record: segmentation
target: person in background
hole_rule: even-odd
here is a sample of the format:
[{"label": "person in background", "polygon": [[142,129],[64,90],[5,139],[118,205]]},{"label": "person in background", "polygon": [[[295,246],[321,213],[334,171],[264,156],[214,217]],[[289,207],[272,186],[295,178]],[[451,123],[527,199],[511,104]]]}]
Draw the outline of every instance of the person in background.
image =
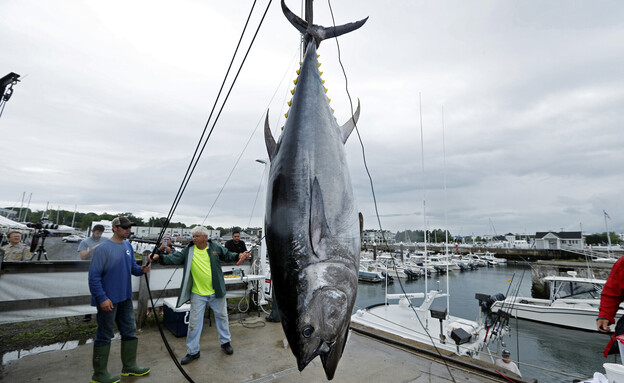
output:
[{"label": "person in background", "polygon": [[3,261],[26,261],[30,259],[31,255],[29,246],[28,246],[21,242],[21,233],[17,231],[11,231],[7,233],[8,242],[10,242],[1,248],[4,252]]},{"label": "person in background", "polygon": [[[611,333],[610,325],[615,323],[615,317],[620,305],[624,300],[624,257],[621,257],[613,266],[610,272],[601,294],[598,317],[596,323],[597,328],[599,332],[607,333]],[[619,353],[619,350],[617,346],[614,347],[616,336],[624,334],[624,316],[617,321],[614,333],[611,338],[604,352],[606,358],[608,354]]]},{"label": "person in background", "polygon": [[[174,252],[174,248],[172,244],[171,238],[169,235],[165,235],[163,238],[161,243],[158,249],[152,247],[152,252],[159,255],[166,254],[170,254]],[[153,312],[152,307],[148,307],[147,316],[149,318],[153,317]],[[163,307],[161,304],[158,308],[158,315],[163,316]],[[156,302],[158,303],[158,299]]]},{"label": "person in background", "polygon": [[78,247],[79,256],[82,260],[86,260],[91,259],[93,253],[96,248],[107,239],[103,238],[102,235],[104,231],[104,225],[98,224],[92,228],[91,233],[91,237],[85,239],[81,241]]},{"label": "person in background", "polygon": [[[105,229],[103,225],[97,224],[91,229],[91,237],[85,239],[81,241],[78,247],[78,251],[79,255],[82,260],[87,260],[91,259],[93,253],[98,246],[107,239],[102,237],[102,236]],[[92,318],[92,314],[86,314],[83,319],[84,322],[89,322]]]},{"label": "person in background", "polygon": [[170,254],[174,252],[174,249],[172,243],[171,238],[169,235],[165,235],[162,240],[162,242],[158,249],[154,251],[154,253],[159,254]]},{"label": "person in background", "polygon": [[93,253],[93,257],[90,265],[88,278],[91,295],[91,305],[97,307],[97,313],[96,317],[97,325],[92,362],[94,371],[91,382],[102,383],[117,383],[120,378],[109,373],[107,369],[107,365],[115,323],[121,336],[122,376],[142,376],[150,373],[150,367],[139,367],[136,362],[136,356],[138,341],[136,337],[136,328],[132,296],[132,286],[131,275],[142,276],[150,271],[150,265],[141,266],[137,264],[132,246],[125,240],[129,237],[131,226],[135,224],[126,217],[117,217],[112,222],[113,236],[99,245]]},{"label": "person in background", "polygon": [[180,361],[183,366],[200,357],[200,338],[203,326],[206,305],[210,306],[214,313],[219,339],[223,352],[228,355],[233,354],[228,318],[227,305],[225,297],[225,282],[220,261],[231,262],[249,257],[249,251],[240,254],[229,251],[223,246],[208,240],[208,230],[202,226],[196,226],[191,231],[193,243],[183,249],[172,254],[150,254],[150,261],[158,261],[165,264],[184,264],[183,277],[176,307],[181,306],[190,300],[191,304],[187,337],[187,355]]},{"label": "person in background", "polygon": [[502,352],[502,359],[497,359],[495,363],[498,366],[506,369],[516,374],[521,377],[523,377],[522,376],[517,365],[510,359],[510,351],[507,349],[503,349]]},{"label": "person in background", "polygon": [[240,239],[240,231],[233,231],[232,238],[231,240],[226,241],[226,242],[224,246],[230,251],[237,253],[242,253],[247,251],[247,249],[245,243],[241,240]]}]

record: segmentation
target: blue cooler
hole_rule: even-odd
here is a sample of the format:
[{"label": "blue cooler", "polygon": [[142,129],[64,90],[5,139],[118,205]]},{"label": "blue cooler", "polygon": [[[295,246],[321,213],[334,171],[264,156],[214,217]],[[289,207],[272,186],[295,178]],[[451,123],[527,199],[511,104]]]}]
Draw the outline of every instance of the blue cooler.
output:
[{"label": "blue cooler", "polygon": [[176,308],[177,297],[171,297],[163,300],[164,311],[163,320],[166,327],[177,337],[181,337],[187,335],[190,311],[190,303],[183,304],[180,308]]}]

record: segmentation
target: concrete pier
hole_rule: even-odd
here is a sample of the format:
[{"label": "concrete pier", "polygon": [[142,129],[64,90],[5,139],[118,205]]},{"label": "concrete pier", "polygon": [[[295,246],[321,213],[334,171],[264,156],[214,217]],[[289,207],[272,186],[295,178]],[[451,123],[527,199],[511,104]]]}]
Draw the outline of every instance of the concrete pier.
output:
[{"label": "concrete pier", "polygon": [[[295,359],[287,345],[280,324],[267,322],[255,314],[248,316],[232,315],[230,322],[234,354],[229,357],[220,350],[215,325],[209,327],[206,321],[201,341],[201,359],[183,367],[194,382],[250,382],[254,383],[275,382],[327,382],[319,357],[312,361],[302,372],[298,371]],[[445,360],[421,353],[395,342],[387,342],[352,331],[333,381],[340,382],[522,382],[501,371],[509,377],[504,378],[496,372],[494,366],[488,364],[472,366],[472,359],[462,358],[457,363],[450,359]],[[1,377],[3,382],[89,382],[91,375],[92,344],[85,344],[66,351],[52,351],[24,357],[4,364]],[[137,360],[140,365],[152,367],[150,374],[144,378],[122,377],[121,382],[148,382],[165,383],[186,381],[171,359],[155,326],[138,333],[139,349]],[[121,371],[120,350],[120,340],[113,340],[109,362],[109,371],[118,375]],[[185,337],[176,338],[165,328],[165,334],[179,361],[186,354]]]}]

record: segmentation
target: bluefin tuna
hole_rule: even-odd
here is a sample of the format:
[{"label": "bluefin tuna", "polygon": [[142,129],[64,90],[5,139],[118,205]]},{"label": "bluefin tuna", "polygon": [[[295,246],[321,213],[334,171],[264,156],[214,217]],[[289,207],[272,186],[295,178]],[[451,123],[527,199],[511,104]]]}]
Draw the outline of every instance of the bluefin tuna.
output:
[{"label": "bluefin tuna", "polygon": [[290,12],[282,0],[282,8],[289,21],[305,35],[306,49],[284,128],[277,143],[272,136],[267,117],[265,123],[265,140],[270,160],[265,222],[267,247],[276,299],[284,332],[301,372],[317,355],[321,359],[327,379],[333,378],[346,344],[352,310],[356,299],[357,289],[361,230],[346,159],[344,145],[359,117],[359,102],[356,113],[345,125],[339,126],[334,118],[319,71],[317,48],[321,41],[359,28],[366,20],[331,28],[325,28],[312,24],[310,11],[306,22]]}]

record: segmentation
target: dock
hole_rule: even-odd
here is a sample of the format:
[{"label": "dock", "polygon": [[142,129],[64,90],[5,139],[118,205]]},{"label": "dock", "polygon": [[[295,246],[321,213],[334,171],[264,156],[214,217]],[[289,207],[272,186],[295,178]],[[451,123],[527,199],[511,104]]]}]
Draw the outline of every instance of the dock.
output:
[{"label": "dock", "polygon": [[[296,360],[288,347],[280,323],[266,322],[265,315],[249,314],[235,314],[230,317],[230,326],[234,355],[228,356],[221,351],[215,326],[205,322],[201,340],[201,358],[183,367],[194,382],[247,382],[251,383],[322,382],[327,381],[319,358],[314,359],[302,372],[298,371]],[[334,378],[333,382],[477,382],[523,382],[504,372],[507,378],[502,377],[493,365],[447,354],[442,358],[418,349],[398,339],[387,339],[380,333],[375,334],[361,328],[352,331]],[[3,382],[37,383],[44,382],[89,382],[92,372],[91,362],[93,345],[89,342],[68,350],[52,351],[28,355],[4,364],[0,377]],[[138,331],[139,347],[137,358],[139,365],[151,367],[151,373],[145,377],[122,377],[121,382],[147,382],[166,383],[187,381],[171,360],[156,325]],[[186,353],[185,337],[176,337],[164,327],[164,334],[179,361]],[[120,340],[115,339],[112,344],[109,362],[109,372],[119,375],[121,370],[120,351]]]}]

